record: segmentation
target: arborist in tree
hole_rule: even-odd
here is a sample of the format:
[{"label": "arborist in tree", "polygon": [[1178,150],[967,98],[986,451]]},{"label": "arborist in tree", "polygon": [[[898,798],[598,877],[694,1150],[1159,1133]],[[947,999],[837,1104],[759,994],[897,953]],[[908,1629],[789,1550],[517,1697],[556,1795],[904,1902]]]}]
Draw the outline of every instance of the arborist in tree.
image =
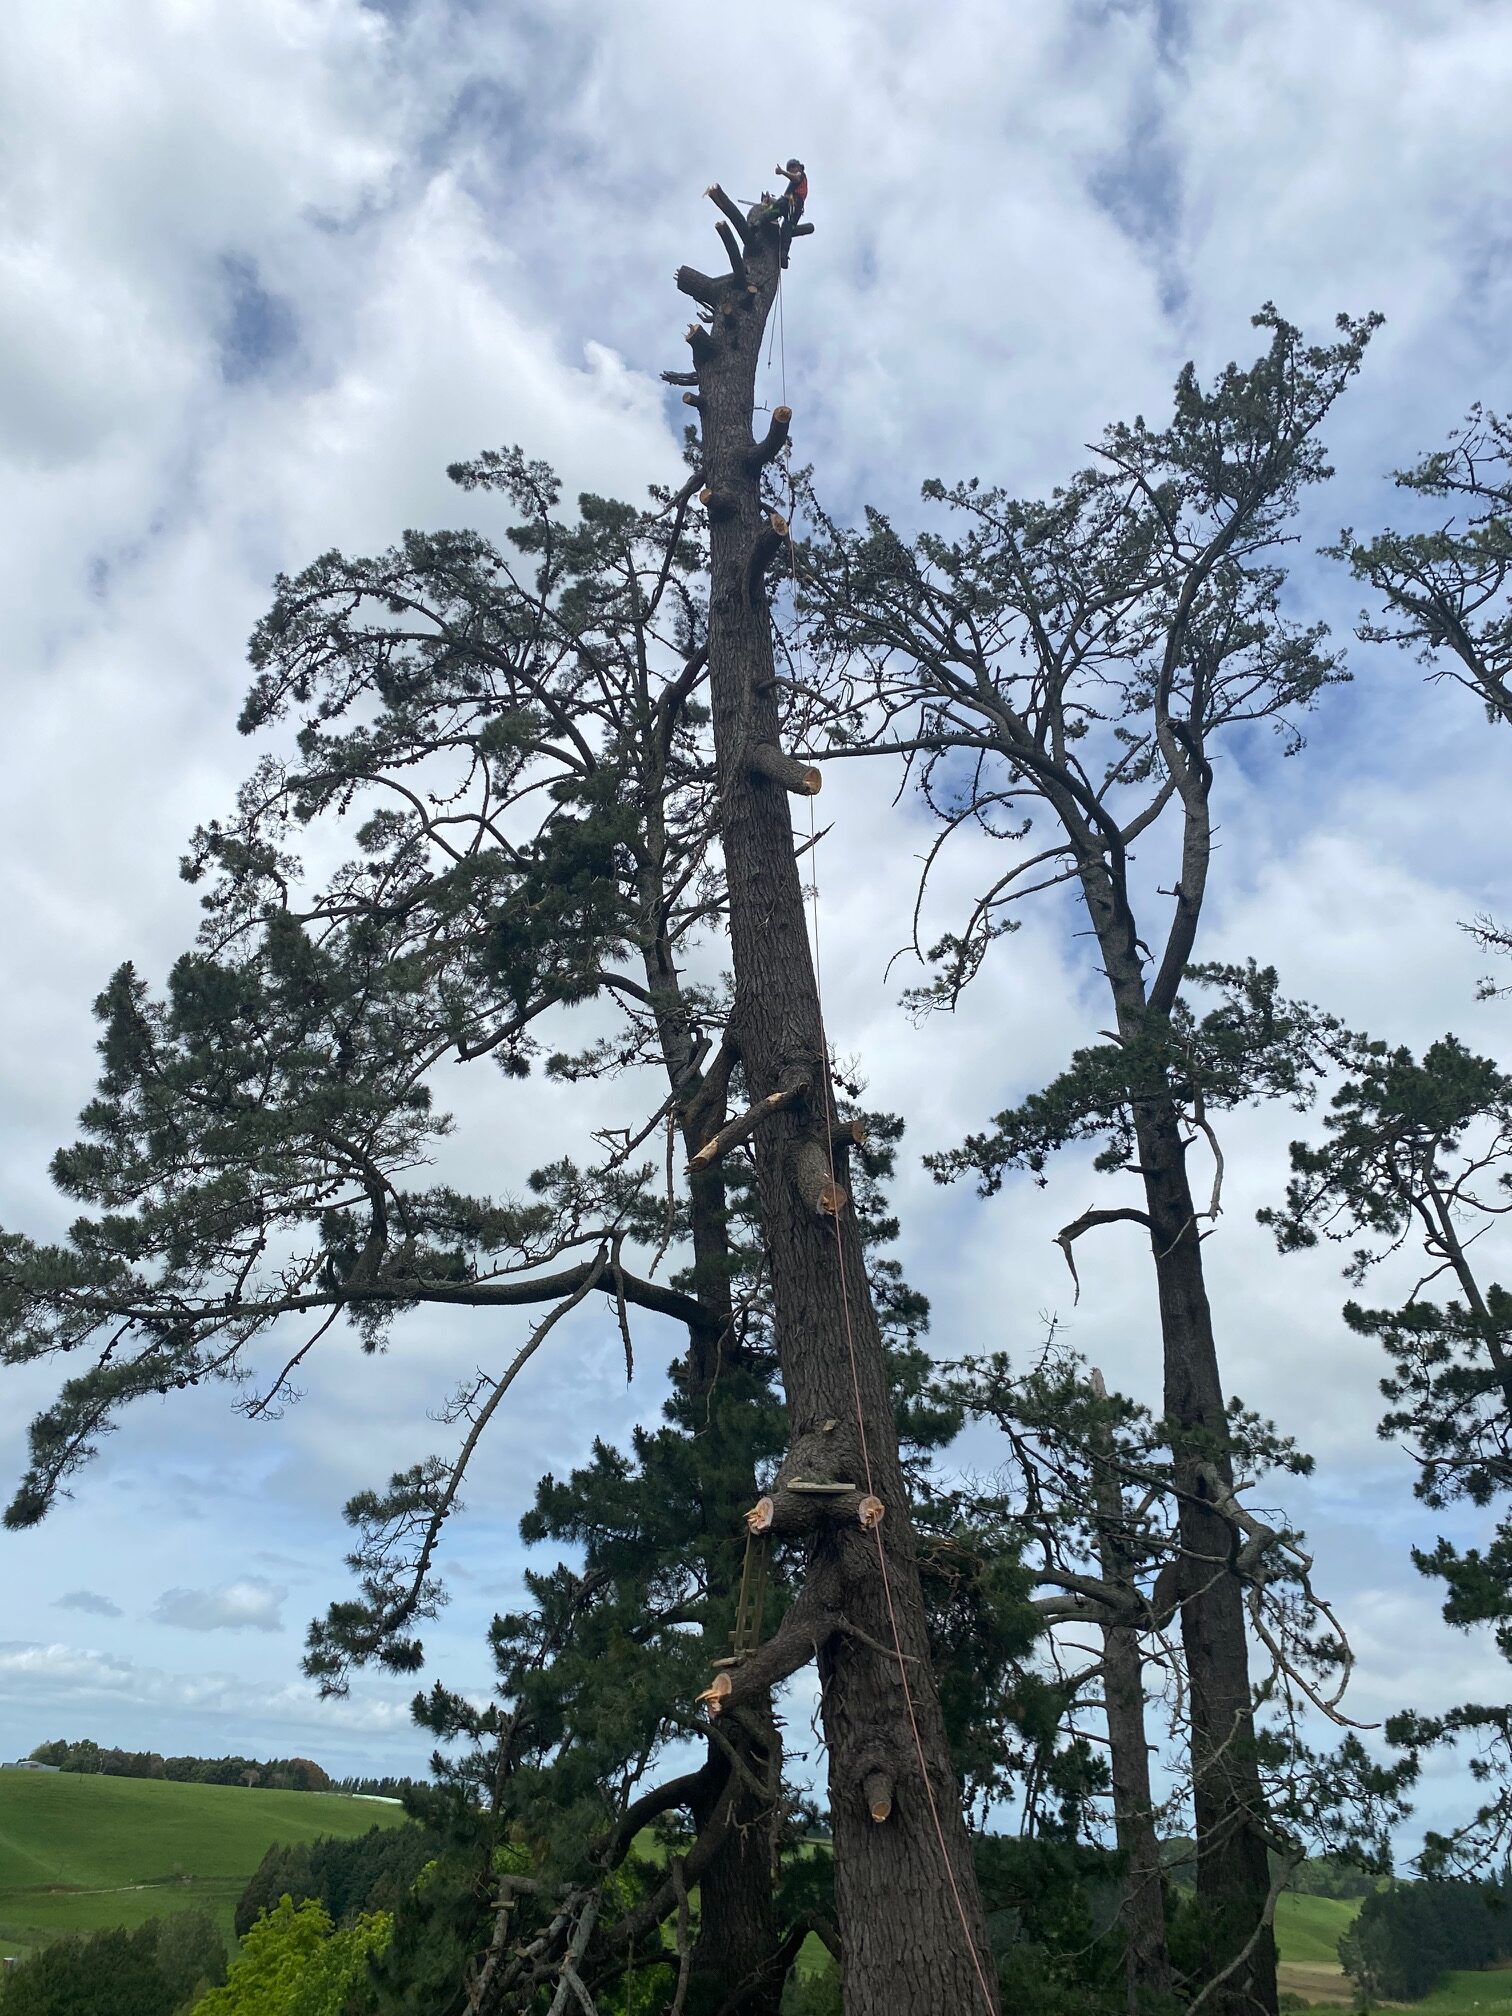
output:
[{"label": "arborist in tree", "polygon": [[775,172],[785,177],[788,186],[783,195],[775,200],[770,207],[770,214],[787,227],[795,226],[801,219],[808,193],[808,181],[804,165],[797,157],[790,157],[785,167],[779,165]]}]

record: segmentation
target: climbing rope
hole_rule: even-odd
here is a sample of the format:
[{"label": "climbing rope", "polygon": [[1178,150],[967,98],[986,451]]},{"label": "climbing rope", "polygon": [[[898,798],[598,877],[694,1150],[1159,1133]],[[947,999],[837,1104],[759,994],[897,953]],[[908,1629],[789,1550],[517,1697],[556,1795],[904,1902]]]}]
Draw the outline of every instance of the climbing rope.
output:
[{"label": "climbing rope", "polygon": [[[894,1603],[881,1518],[870,1525],[875,1542],[890,1634],[919,1771],[941,1860],[966,1948],[971,1958],[984,2009],[992,2016],[997,2005],[971,1927],[948,1847],[926,1756]],[[836,1114],[823,996],[819,908],[818,839],[813,796],[808,797],[811,931],[827,1122]],[[834,1216],[835,1251],[854,1408],[867,1498],[876,1499],[865,1423],[840,1213]],[[791,446],[782,450],[789,491],[788,557],[795,616],[794,661],[800,664],[804,653],[801,629],[797,627],[796,490],[791,470]],[[787,405],[782,274],[778,269],[777,318],[783,406]],[[831,1195],[838,1191],[834,1127],[825,1126]]]},{"label": "climbing rope", "polygon": [[[983,1966],[949,1852],[934,1789],[930,1777],[892,1593],[881,1519],[872,1526],[890,1631],[919,1770],[940,1855],[967,1950],[971,1957],[985,2010],[992,2016],[996,2003]],[[834,1222],[836,1259],[857,1427],[868,1497],[875,1495],[865,1425],[840,1216],[837,1212]],[[827,1115],[834,1114],[833,1087],[824,1014],[820,949],[817,849],[813,797],[809,798],[811,877],[810,885],[813,949]],[[833,1128],[826,1128],[831,1185],[837,1182]]]}]

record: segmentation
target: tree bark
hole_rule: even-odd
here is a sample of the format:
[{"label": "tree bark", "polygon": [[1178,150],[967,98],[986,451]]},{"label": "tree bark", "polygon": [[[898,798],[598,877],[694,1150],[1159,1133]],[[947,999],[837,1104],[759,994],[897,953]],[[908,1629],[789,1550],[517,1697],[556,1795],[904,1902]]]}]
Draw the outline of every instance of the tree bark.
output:
[{"label": "tree bark", "polygon": [[[784,1943],[776,1906],[773,1843],[776,1801],[758,1791],[757,1784],[780,1786],[782,1742],[768,1696],[749,1703],[740,1722],[724,1732],[751,1774],[734,1789],[718,1845],[699,1879],[699,1928],[692,1952],[685,2016],[712,2016],[735,1985],[752,1983],[744,2008],[753,2016],[778,2016],[788,1969],[774,1964]],[[654,817],[650,836],[653,853],[643,898],[649,942],[642,957],[685,1156],[691,1161],[719,1129],[726,1109],[722,1074],[700,1074],[693,1029],[670,945],[658,925],[662,893],[660,820]],[[712,1426],[723,1378],[734,1366],[738,1348],[731,1307],[731,1260],[724,1177],[717,1163],[693,1170],[688,1177],[693,1289],[707,1321],[689,1327],[689,1350],[679,1378]],[[709,1739],[707,1785],[694,1800],[690,1815],[698,1834],[720,1818],[731,1764],[723,1748]],[[727,1537],[738,1510],[728,1501],[729,1479],[707,1477],[699,1467],[702,1529],[714,1538]],[[735,1593],[719,1574],[720,1553],[710,1554],[710,1594],[717,1600]],[[716,1434],[700,1443],[716,1466],[724,1460],[724,1439]],[[754,1470],[746,1488],[755,1495]]]},{"label": "tree bark", "polygon": [[[1263,1915],[1270,1891],[1269,1857],[1251,1701],[1243,1590],[1228,1566],[1232,1538],[1226,1521],[1204,1507],[1201,1437],[1218,1452],[1210,1458],[1226,1485],[1234,1481],[1226,1450],[1227,1420],[1201,1258],[1198,1228],[1177,1115],[1168,1107],[1139,1118],[1136,1129],[1150,1219],[1165,1350],[1164,1411],[1181,1430],[1196,1431],[1193,1443],[1175,1451],[1176,1477],[1183,1494],[1179,1518],[1183,1573],[1181,1622],[1189,1691],[1194,1812],[1197,1846],[1196,1891],[1206,1915],[1205,1973],[1214,1975],[1249,1938]],[[1215,2016],[1245,2016],[1277,2010],[1276,1952],[1272,1933],[1265,1927],[1244,1963],[1208,1999]]]},{"label": "tree bark", "polygon": [[[794,1444],[832,1422],[836,1474],[861,1481],[886,1504],[885,1547],[853,1517],[821,1519],[811,1546],[810,1587],[824,1589],[836,1616],[818,1645],[846,2016],[915,2016],[924,2009],[990,2015],[998,2007],[969,1843],[929,1659],[925,1614],[879,1329],[869,1295],[854,1212],[812,1210],[796,1177],[814,1141],[825,1145],[834,1121],[825,1090],[825,1042],[786,791],[752,760],[761,745],[781,746],[765,576],[774,534],[760,495],[761,452],[751,430],[762,333],[777,291],[782,243],[776,224],[746,222],[742,279],[679,275],[683,291],[714,300],[711,326],[688,331],[697,377],[705,483],[722,507],[709,513],[711,696],[735,983],[732,1029],[752,1103],[771,1095],[796,1068],[807,1073],[809,1096],[776,1109],[753,1138],[771,1272],[778,1344]],[[881,1769],[896,1788],[888,1818],[873,1820],[864,1786]],[[736,1669],[727,1705],[740,1705],[743,1669]],[[895,1628],[905,1664],[893,1654]]]},{"label": "tree bark", "polygon": [[[1116,1840],[1124,1861],[1121,1915],[1126,1943],[1125,1973],[1129,2016],[1167,2009],[1173,1991],[1158,1837],[1156,1833],[1146,1731],[1143,1668],[1138,1632],[1127,1624],[1111,1623],[1102,1627],[1105,1713],[1109,1741]],[[1111,1467],[1100,1475],[1096,1490],[1100,1563],[1105,1580],[1116,1586],[1132,1585],[1131,1562],[1118,1537],[1125,1517],[1121,1488]]]},{"label": "tree bark", "polygon": [[[1197,1844],[1196,1892],[1204,1914],[1204,1977],[1217,1975],[1262,1923],[1270,1900],[1269,1857],[1248,1672],[1248,1647],[1241,1586],[1228,1567],[1230,1536],[1224,1521],[1204,1508],[1199,1468],[1206,1452],[1227,1484],[1232,1482],[1226,1411],[1179,1113],[1172,1098],[1154,1094],[1133,1101],[1134,1128],[1156,1274],[1163,1349],[1165,1414],[1178,1436],[1173,1463],[1182,1498],[1179,1519],[1182,1571],[1181,1629],[1188,1681],[1194,1816]],[[1113,999],[1119,1036],[1131,1044],[1144,1037],[1153,1016],[1169,1019],[1169,999],[1152,1011],[1146,990],[1139,938],[1127,896],[1121,848],[1105,857],[1072,806],[1053,800],[1069,833],[1080,833],[1079,876]],[[1214,2016],[1276,2016],[1278,1993],[1274,1936],[1263,1927],[1244,1963],[1219,1985],[1204,2006]]]}]

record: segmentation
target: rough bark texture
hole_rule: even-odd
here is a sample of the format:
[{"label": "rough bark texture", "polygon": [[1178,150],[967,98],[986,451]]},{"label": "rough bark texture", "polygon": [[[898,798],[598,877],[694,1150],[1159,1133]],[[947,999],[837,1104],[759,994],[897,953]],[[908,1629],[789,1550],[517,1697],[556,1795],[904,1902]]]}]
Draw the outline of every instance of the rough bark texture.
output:
[{"label": "rough bark texture", "polygon": [[[853,1514],[817,1515],[806,1587],[776,1637],[738,1668],[718,1710],[737,1719],[744,1699],[819,1654],[846,2016],[918,2016],[918,2011],[985,2012],[996,2007],[979,1895],[929,1659],[925,1614],[878,1326],[869,1297],[854,1213],[811,1210],[796,1179],[806,1144],[826,1143],[833,1122],[824,1091],[824,1039],[786,790],[752,762],[759,745],[782,746],[764,570],[782,547],[759,494],[762,451],[752,433],[756,373],[783,249],[775,223],[744,220],[740,266],[718,282],[683,268],[678,287],[711,308],[710,324],[689,330],[697,381],[710,526],[710,674],[735,984],[732,1032],[752,1102],[768,1096],[796,1069],[807,1075],[808,1096],[777,1109],[753,1136],[793,1445],[832,1423],[832,1473],[869,1486],[885,1503],[885,1581],[876,1537]],[[865,1788],[880,1770],[895,1787],[889,1818],[873,1821]],[[938,1817],[938,1831],[918,1766],[914,1717]],[[907,1689],[892,1651],[894,1618],[906,1663]]]}]

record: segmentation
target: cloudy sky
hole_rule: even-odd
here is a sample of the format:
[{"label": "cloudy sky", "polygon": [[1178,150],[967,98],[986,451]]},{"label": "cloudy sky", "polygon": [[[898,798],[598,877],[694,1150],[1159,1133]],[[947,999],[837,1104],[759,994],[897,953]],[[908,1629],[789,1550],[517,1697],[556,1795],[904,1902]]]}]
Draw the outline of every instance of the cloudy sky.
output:
[{"label": "cloudy sky", "polygon": [[[1437,442],[1473,398],[1509,407],[1512,16],[1492,0],[1045,0],[923,8],[896,0],[777,0],[745,15],[671,0],[515,4],[56,0],[14,12],[0,54],[0,468],[5,489],[5,861],[0,887],[0,1224],[48,1235],[67,1222],[44,1171],[93,1083],[91,998],[123,957],[160,977],[196,922],[175,862],[190,829],[226,808],[252,753],[235,734],[244,641],[278,569],[459,518],[447,461],[516,440],[581,487],[632,495],[676,469],[682,416],[656,374],[682,362],[674,265],[712,256],[709,180],[751,198],[790,151],[809,161],[813,223],[785,289],[782,359],[798,451],[842,510],[867,498],[908,515],[922,477],[977,472],[1028,493],[1053,485],[1109,419],[1162,414],[1178,366],[1251,355],[1249,316],[1266,299],[1322,338],[1340,308],[1388,318],[1327,437],[1339,473],[1296,553],[1295,608],[1350,630],[1359,593],[1311,551],[1342,524],[1377,525],[1394,506],[1385,474]],[[0,1755],[62,1733],[167,1749],[303,1750],[336,1769],[421,1767],[404,1688],[367,1680],[327,1707],[297,1677],[303,1624],[342,1589],[343,1499],[439,1444],[427,1413],[470,1368],[512,1355],[520,1333],[422,1320],[375,1364],[333,1336],[297,1411],[254,1428],[205,1391],[139,1410],[55,1517],[0,1546]],[[1357,645],[1354,688],[1329,699],[1295,763],[1264,749],[1219,776],[1223,839],[1203,952],[1276,962],[1288,989],[1414,1045],[1449,1027],[1505,1056],[1506,1012],[1472,1002],[1478,960],[1456,922],[1508,898],[1505,751],[1466,697]],[[1356,1712],[1438,1705],[1505,1681],[1487,1648],[1449,1635],[1406,1553],[1434,1530],[1410,1497],[1407,1460],[1374,1440],[1373,1353],[1342,1329],[1331,1259],[1276,1261],[1252,1214],[1282,1187],[1290,1114],[1232,1121],[1226,1219],[1207,1249],[1228,1383],[1318,1454],[1317,1482],[1291,1497],[1360,1651]],[[913,1031],[885,978],[902,875],[926,828],[852,765],[825,792],[825,987],[833,1040],[909,1120],[913,1151],[944,1145],[1050,1075],[1106,1014],[1063,913],[1031,914],[952,1024]],[[1031,1347],[1052,1310],[1110,1379],[1150,1396],[1157,1365],[1152,1298],[1137,1233],[1085,1247],[1079,1308],[1051,1233],[1101,1194],[1084,1159],[987,1203],[932,1187],[910,1155],[901,1194],[910,1274],[934,1299],[940,1350]],[[518,1586],[514,1525],[537,1473],[657,1410],[666,1341],[651,1334],[627,1395],[611,1328],[583,1319],[537,1361],[487,1451],[449,1562],[455,1600],[427,1641],[448,1681],[482,1685],[486,1619]],[[470,1167],[504,1189],[560,1137],[529,1090]],[[0,1470],[13,1477],[44,1380],[8,1378],[0,1411]],[[1442,1817],[1462,1789],[1441,1774],[1423,1804]]]}]

